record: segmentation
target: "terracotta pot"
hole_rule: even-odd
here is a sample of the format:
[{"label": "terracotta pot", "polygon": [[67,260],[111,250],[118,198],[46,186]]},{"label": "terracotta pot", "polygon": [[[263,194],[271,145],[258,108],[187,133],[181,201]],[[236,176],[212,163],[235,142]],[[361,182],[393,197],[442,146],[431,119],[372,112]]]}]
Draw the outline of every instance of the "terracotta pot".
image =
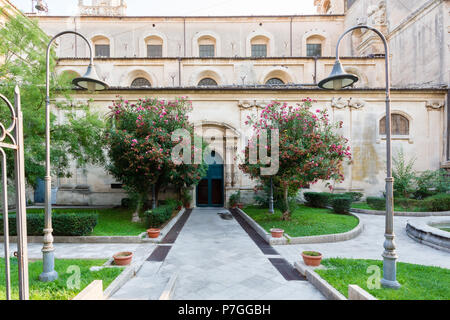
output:
[{"label": "terracotta pot", "polygon": [[282,229],[275,228],[270,230],[271,234],[272,237],[275,238],[282,238],[284,234],[284,230]]},{"label": "terracotta pot", "polygon": [[314,266],[316,267],[320,265],[322,259],[323,257],[321,253],[320,256],[313,256],[305,255],[303,252],[302,254],[303,260],[306,265],[310,266]]},{"label": "terracotta pot", "polygon": [[237,208],[237,204],[233,204],[235,205],[231,205],[232,210],[233,209],[236,209]]},{"label": "terracotta pot", "polygon": [[148,237],[154,239],[159,237],[160,233],[160,229],[152,228],[147,230]]},{"label": "terracotta pot", "polygon": [[244,205],[245,204],[240,203],[236,206],[238,206],[238,208],[243,209]]},{"label": "terracotta pot", "polygon": [[190,204],[186,204],[183,206],[187,209],[190,209]]},{"label": "terracotta pot", "polygon": [[122,252],[118,253],[113,256],[115,265],[123,266],[128,265],[131,263],[133,257],[133,253],[131,252]]}]

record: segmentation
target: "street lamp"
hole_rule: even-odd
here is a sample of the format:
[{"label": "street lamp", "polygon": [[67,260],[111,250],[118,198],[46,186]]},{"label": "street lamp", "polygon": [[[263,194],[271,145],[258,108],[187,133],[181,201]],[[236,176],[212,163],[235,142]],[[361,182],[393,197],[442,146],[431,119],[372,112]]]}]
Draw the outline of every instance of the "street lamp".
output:
[{"label": "street lamp", "polygon": [[318,86],[323,89],[334,90],[339,90],[343,88],[348,87],[358,81],[358,77],[354,75],[345,73],[339,58],[339,46],[344,36],[356,29],[367,29],[373,31],[382,39],[385,50],[386,105],[386,137],[387,159],[386,198],[386,214],[385,237],[383,257],[383,278],[380,283],[385,287],[397,289],[401,286],[396,279],[396,261],[398,257],[395,250],[396,248],[394,237],[395,237],[393,227],[394,222],[393,207],[393,186],[394,180],[392,176],[392,158],[391,135],[390,74],[389,76],[389,47],[386,38],[378,29],[365,25],[358,25],[349,29],[342,34],[338,41],[336,49],[336,61],[332,71],[329,77],[319,82]]},{"label": "street lamp", "polygon": [[86,73],[83,77],[73,79],[72,83],[80,88],[92,91],[106,90],[109,86],[104,82],[99,79],[94,68],[92,44],[81,34],[74,31],[64,31],[53,37],[48,44],[46,59],[46,144],[46,165],[45,188],[45,216],[44,243],[42,251],[43,253],[43,271],[38,278],[43,282],[51,282],[57,279],[58,275],[54,268],[54,253],[52,229],[51,191],[51,174],[50,170],[51,166],[50,161],[50,53],[53,42],[59,37],[66,34],[74,34],[84,39],[88,45],[90,53],[90,64]]}]

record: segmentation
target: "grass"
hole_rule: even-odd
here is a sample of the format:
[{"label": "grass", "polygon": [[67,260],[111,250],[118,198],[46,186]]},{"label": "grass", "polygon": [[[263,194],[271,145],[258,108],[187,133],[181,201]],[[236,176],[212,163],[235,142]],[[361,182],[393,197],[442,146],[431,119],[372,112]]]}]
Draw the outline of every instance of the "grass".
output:
[{"label": "grass", "polygon": [[[135,223],[131,222],[133,210],[131,209],[116,208],[112,209],[53,209],[52,213],[69,213],[92,212],[97,212],[99,217],[97,226],[95,227],[93,233],[89,236],[137,236],[146,230],[145,223]],[[44,209],[27,209],[27,213],[43,213]]]},{"label": "grass", "polygon": [[[360,202],[362,203],[352,203],[352,205],[351,207],[356,209],[373,210],[377,210],[371,207],[366,203],[364,202]],[[396,205],[394,207],[395,212],[396,211],[402,212],[405,211],[409,211],[404,208],[400,206]],[[419,212],[418,210],[417,212]]]},{"label": "grass", "polygon": [[376,266],[380,268],[380,274],[382,277],[382,261],[372,260],[362,260],[342,259],[337,258],[323,260],[321,264],[330,269],[324,270],[317,269],[316,272],[323,278],[344,295],[348,298],[348,285],[353,284],[358,285],[378,299],[383,300],[450,300],[450,270],[442,268],[402,263],[397,263],[397,278],[402,286],[399,290],[379,288],[381,289],[368,289],[368,284],[369,277],[373,276],[373,272],[368,271],[369,266]]},{"label": "grass", "polygon": [[450,232],[450,228],[441,228],[441,230],[448,232]]},{"label": "grass", "polygon": [[262,227],[269,232],[271,228],[282,228],[289,236],[294,237],[313,236],[320,235],[344,233],[354,229],[358,224],[358,219],[350,215],[333,214],[333,210],[325,209],[312,208],[302,205],[292,213],[292,219],[289,221],[281,221],[281,212],[277,209],[273,215],[268,215],[268,210],[253,206],[244,208],[244,211],[258,223]]},{"label": "grass", "polygon": [[[105,290],[118,275],[123,271],[123,267],[111,268],[107,268],[93,272],[89,270],[92,266],[102,266],[107,260],[65,260],[55,259],[55,269],[60,277],[55,281],[51,283],[44,283],[39,281],[39,276],[42,271],[42,261],[29,262],[29,278],[30,300],[69,300],[73,298],[94,280],[103,280],[103,289]],[[18,299],[18,267],[16,259],[11,259],[11,271],[12,299]],[[0,300],[6,300],[5,273],[5,260],[0,257]],[[68,268],[72,266],[80,267],[80,287],[72,289],[68,286],[74,281],[70,281],[74,278],[74,272]]]}]

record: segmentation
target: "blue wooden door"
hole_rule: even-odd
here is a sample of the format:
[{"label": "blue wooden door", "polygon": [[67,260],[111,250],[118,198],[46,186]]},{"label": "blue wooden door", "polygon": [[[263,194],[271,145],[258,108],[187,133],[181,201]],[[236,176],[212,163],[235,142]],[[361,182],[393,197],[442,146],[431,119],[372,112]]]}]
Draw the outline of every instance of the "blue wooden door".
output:
[{"label": "blue wooden door", "polygon": [[214,164],[209,165],[209,169],[205,178],[201,180],[197,187],[197,197],[196,201],[198,207],[224,207],[224,166],[220,158],[212,152],[212,157],[218,159],[215,161],[213,161]]}]

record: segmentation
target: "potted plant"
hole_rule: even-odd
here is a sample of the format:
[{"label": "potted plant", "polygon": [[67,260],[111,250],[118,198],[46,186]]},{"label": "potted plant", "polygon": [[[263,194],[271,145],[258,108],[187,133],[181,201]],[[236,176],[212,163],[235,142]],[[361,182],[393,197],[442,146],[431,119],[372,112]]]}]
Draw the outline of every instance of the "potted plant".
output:
[{"label": "potted plant", "polygon": [[316,267],[320,265],[322,258],[322,254],[318,252],[312,251],[304,251],[306,252],[302,252],[302,255],[304,263],[309,266],[314,266]]},{"label": "potted plant", "polygon": [[159,237],[161,230],[158,228],[151,228],[147,230],[147,234],[149,238],[155,239]]},{"label": "potted plant", "polygon": [[284,230],[279,228],[273,228],[269,231],[271,232],[271,236],[274,238],[282,238],[284,234]]},{"label": "potted plant", "polygon": [[229,199],[229,203],[231,208],[234,209],[237,207],[238,203],[238,194],[236,193],[234,194],[232,194]]},{"label": "potted plant", "polygon": [[192,200],[192,197],[190,193],[187,189],[186,189],[182,191],[181,200],[183,205],[186,209],[190,209],[190,205]]},{"label": "potted plant", "polygon": [[131,252],[119,252],[113,256],[114,260],[114,264],[119,266],[123,266],[128,265],[131,263],[133,257],[133,253]]}]

